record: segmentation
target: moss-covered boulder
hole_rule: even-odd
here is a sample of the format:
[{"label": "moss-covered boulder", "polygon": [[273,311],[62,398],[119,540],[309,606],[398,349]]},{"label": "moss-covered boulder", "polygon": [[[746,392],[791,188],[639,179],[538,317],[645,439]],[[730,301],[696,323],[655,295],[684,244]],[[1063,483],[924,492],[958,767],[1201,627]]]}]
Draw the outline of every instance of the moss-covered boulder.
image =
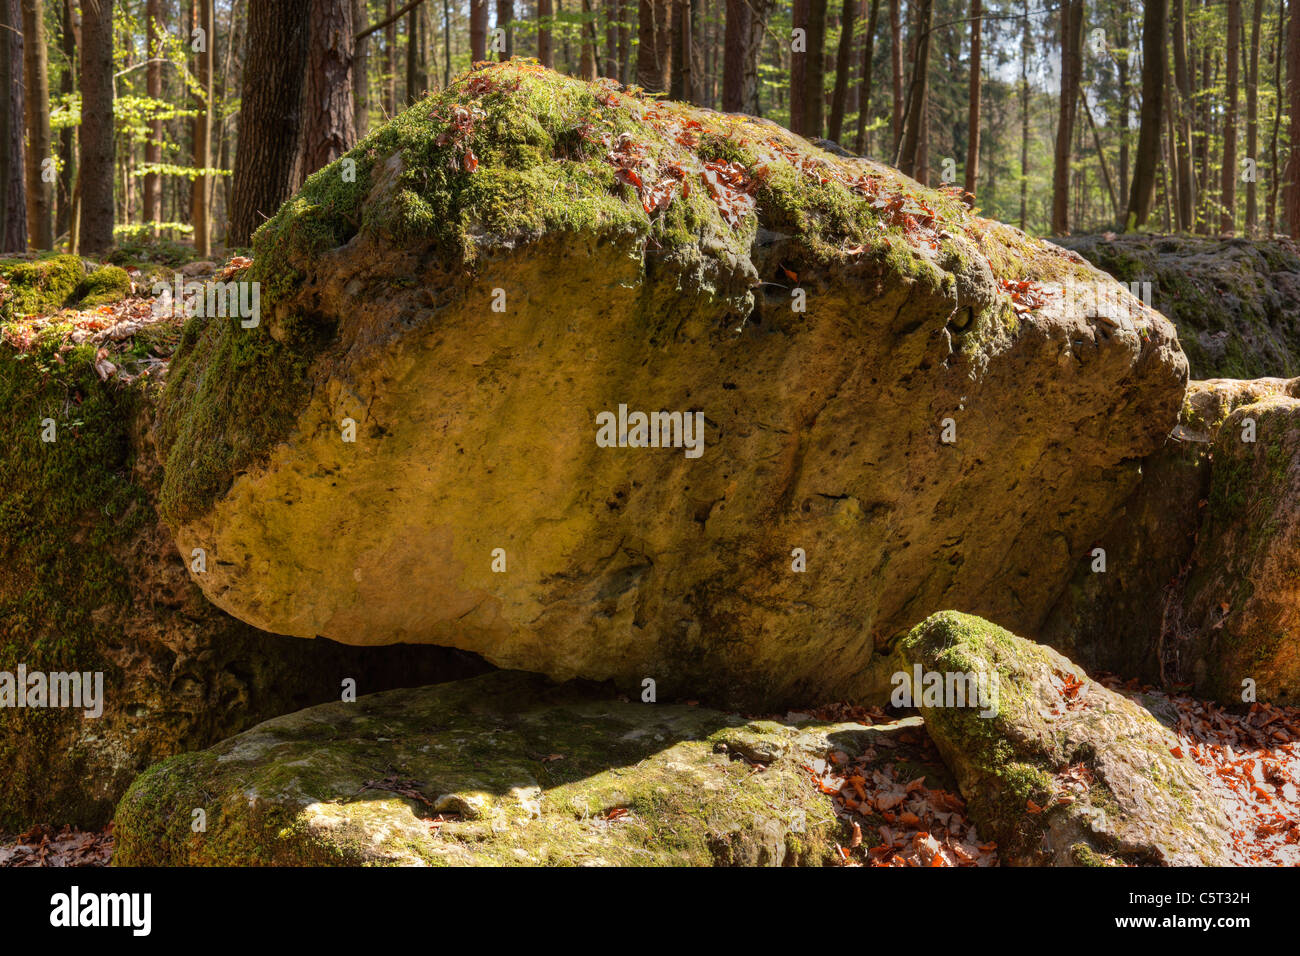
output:
[{"label": "moss-covered boulder", "polygon": [[[1296,655],[1295,617],[1300,601],[1291,583],[1300,575],[1291,517],[1297,505],[1288,484],[1298,459],[1289,410],[1300,381],[1271,378],[1248,381],[1220,379],[1190,383],[1179,423],[1162,449],[1142,462],[1142,480],[1076,569],[1072,581],[1036,636],[1090,670],[1103,670],[1240,704],[1247,677],[1256,699],[1288,704],[1296,699],[1300,673],[1284,662]],[[1255,421],[1254,442],[1242,442],[1245,420]]]},{"label": "moss-covered boulder", "polygon": [[1276,393],[1255,403],[1239,406],[1223,421],[1213,446],[1214,461],[1205,519],[1191,562],[1175,637],[1181,668],[1200,691],[1226,701],[1266,700],[1289,705],[1300,703],[1300,399]]},{"label": "moss-covered boulder", "polygon": [[[851,737],[860,725],[752,721],[700,707],[620,701],[594,685],[554,685],[533,675],[500,672],[462,682],[377,694],[277,718],[202,752],[185,754],[157,764],[139,778],[121,801],[115,819],[115,865],[357,865],[817,865],[836,861],[842,826],[802,765],[828,753],[831,735]],[[206,829],[194,827],[195,809],[204,811]]]},{"label": "moss-covered boulder", "polygon": [[1055,241],[1078,252],[1095,265],[1125,283],[1148,283],[1152,304],[1175,323],[1194,378],[1251,378],[1300,375],[1300,323],[1295,319],[1300,305],[1300,248],[1290,239],[1251,240],[1183,236],[1115,235],[1066,237]]},{"label": "moss-covered boulder", "polygon": [[[165,756],[212,743],[270,716],[340,697],[342,680],[353,678],[363,692],[474,674],[481,666],[438,648],[384,648],[384,652],[264,634],[212,607],[186,573],[189,556],[180,556],[154,505],[160,473],[151,439],[156,364],[130,365],[130,341],[115,361],[139,377],[103,380],[96,369],[97,344],[72,345],[68,322],[43,325],[36,331],[20,322],[0,325],[0,650],[0,763],[0,829],[24,829],[34,824],[93,826],[105,823],[125,788],[143,768]],[[15,687],[20,670],[27,675],[69,674],[102,675],[101,691],[87,707],[16,706]],[[26,702],[39,702],[27,685],[16,688]]]},{"label": "moss-covered boulder", "polygon": [[1084,865],[1120,863],[1144,865],[1220,865],[1234,862],[1229,820],[1200,768],[1179,747],[1178,738],[1138,704],[1093,682],[1080,668],[1050,648],[1027,641],[977,617],[945,611],[924,621],[899,644],[897,661],[913,686],[916,667],[954,685],[956,676],[975,675],[994,689],[995,707],[963,706],[956,696],[929,698],[913,687],[927,730],[956,777],[981,836],[996,840],[1001,861],[1015,865]]},{"label": "moss-covered boulder", "polygon": [[90,308],[119,301],[131,293],[131,281],[127,271],[115,265],[97,266],[77,256],[64,254],[30,259],[0,260],[0,319],[8,320],[25,315],[40,315],[71,306]]},{"label": "moss-covered boulder", "polygon": [[[926,189],[885,166],[829,154],[769,123],[645,98],[517,63],[486,66],[422,100],[309,181],[255,236],[255,263],[243,280],[261,282],[261,324],[210,320],[188,333],[170,374],[158,435],[167,464],[162,506],[184,553],[200,546],[215,558],[197,582],[220,607],[266,631],[362,643],[431,642],[475,650],[500,666],[637,684],[650,675],[665,693],[750,706],[864,693],[873,686],[872,652],[938,607],[967,605],[1014,626],[1038,625],[1106,514],[1131,491],[1140,458],[1158,447],[1178,418],[1187,370],[1170,325],[1074,255],[972,214],[952,193]],[[631,417],[624,447],[604,447],[598,433],[620,412],[680,414],[656,448]],[[1092,309],[1059,293],[1066,283],[1099,289],[1119,313]]]}]

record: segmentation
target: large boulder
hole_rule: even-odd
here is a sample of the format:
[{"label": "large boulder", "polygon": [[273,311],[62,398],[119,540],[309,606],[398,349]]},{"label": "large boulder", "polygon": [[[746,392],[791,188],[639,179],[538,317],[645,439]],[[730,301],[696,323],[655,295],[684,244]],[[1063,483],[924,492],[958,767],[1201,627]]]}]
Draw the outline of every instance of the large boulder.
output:
[{"label": "large boulder", "polygon": [[[828,154],[766,122],[665,103],[515,63],[484,67],[421,101],[309,181],[255,236],[255,262],[242,281],[260,283],[260,321],[202,320],[188,328],[170,375],[158,434],[167,469],[161,504],[183,555],[201,547],[211,558],[196,582],[215,604],[264,631],[358,643],[429,642],[476,651],[498,665],[568,678],[658,679],[662,693],[749,705],[859,695],[881,687],[873,652],[935,609],[961,605],[1017,628],[1037,627],[1110,511],[1131,493],[1142,457],[1158,448],[1176,421],[1188,373],[1171,326],[1075,255],[973,214],[950,193],[925,189],[887,167]],[[619,429],[628,413],[627,446],[645,440],[632,413],[680,412],[690,434],[664,433],[681,447],[602,447]]]},{"label": "large boulder", "polygon": [[1294,481],[1300,462],[1295,409],[1300,380],[1270,378],[1248,381],[1218,379],[1190,384],[1179,423],[1162,449],[1142,462],[1142,480],[1129,500],[1112,514],[1109,527],[1095,542],[1100,559],[1081,561],[1072,581],[1036,636],[1090,670],[1103,670],[1236,703],[1257,699],[1286,704],[1300,696],[1300,669],[1297,665],[1300,559],[1294,516],[1299,508]]},{"label": "large boulder", "polygon": [[[339,697],[348,678],[363,692],[465,676],[481,671],[482,663],[434,647],[367,649],[265,634],[211,606],[191,579],[154,505],[160,477],[151,435],[159,363],[148,342],[163,351],[180,336],[178,323],[158,322],[119,344],[140,359],[102,357],[109,340],[72,342],[91,326],[42,321],[0,324],[0,663],[0,829],[25,829],[34,824],[97,826],[106,822],[127,786],[146,766],[168,755],[213,743],[271,716]],[[85,675],[79,707],[51,693],[58,674]]]},{"label": "large boulder", "polygon": [[593,686],[554,686],[534,675],[499,672],[435,687],[385,692],[276,718],[205,751],[185,754],[160,763],[139,778],[122,800],[115,818],[115,865],[817,865],[839,860],[835,844],[847,835],[803,766],[826,755],[833,741],[866,730],[857,724],[755,722],[699,707],[620,701]]},{"label": "large boulder", "polygon": [[1292,706],[1300,702],[1300,399],[1277,394],[1256,403],[1239,407],[1224,420],[1213,447],[1214,464],[1205,522],[1190,567],[1175,643],[1180,668],[1201,692],[1226,701],[1261,700]]},{"label": "large boulder", "polygon": [[[980,834],[997,842],[1000,861],[1014,865],[1219,865],[1235,862],[1230,821],[1200,767],[1180,749],[1178,737],[1138,704],[1099,685],[1063,655],[972,616],[945,611],[924,621],[899,645],[897,658],[932,739],[955,775]],[[934,674],[946,689],[970,674],[991,690],[992,708],[955,695],[926,696]]]},{"label": "large boulder", "polygon": [[1300,300],[1300,248],[1289,238],[1255,240],[1181,236],[1121,235],[1106,234],[1055,239],[1125,284],[1135,284],[1139,293],[1148,292],[1151,304],[1175,323],[1194,378],[1251,378],[1300,375],[1300,323],[1296,319],[1296,302]]}]

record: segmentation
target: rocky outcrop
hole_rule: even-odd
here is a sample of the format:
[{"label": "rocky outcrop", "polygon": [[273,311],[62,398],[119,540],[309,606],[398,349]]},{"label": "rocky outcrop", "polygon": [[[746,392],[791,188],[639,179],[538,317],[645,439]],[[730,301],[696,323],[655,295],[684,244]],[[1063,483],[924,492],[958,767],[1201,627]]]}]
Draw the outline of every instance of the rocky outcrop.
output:
[{"label": "rocky outcrop", "polygon": [[937,674],[944,687],[956,686],[949,678],[973,675],[993,689],[994,708],[954,697],[928,696],[911,681],[928,732],[955,775],[982,836],[996,840],[1001,861],[1015,865],[1220,865],[1234,863],[1230,822],[1201,769],[1180,749],[1178,738],[1139,705],[1097,684],[1064,656],[974,617],[947,611],[923,621],[898,647],[902,673]]},{"label": "rocky outcrop", "polygon": [[1254,240],[1180,236],[1121,235],[1107,234],[1056,239],[1123,283],[1148,284],[1151,304],[1175,323],[1194,378],[1222,377],[1242,379],[1300,375],[1300,328],[1295,303],[1300,300],[1300,249],[1291,239]]},{"label": "rocky outcrop", "polygon": [[1179,422],[1163,448],[1143,461],[1141,483],[1094,544],[1097,557],[1083,562],[1037,636],[1089,669],[1107,671],[1236,703],[1257,699],[1291,704],[1300,692],[1300,670],[1291,662],[1300,643],[1296,620],[1300,602],[1293,583],[1300,575],[1293,519],[1297,506],[1293,483],[1300,456],[1295,440],[1294,397],[1300,380],[1262,379],[1253,381],[1217,380],[1191,383]]},{"label": "rocky outcrop", "polygon": [[[0,347],[0,548],[0,715],[0,828],[24,829],[35,823],[95,826],[105,822],[130,781],[153,761],[227,737],[267,717],[341,696],[343,680],[352,679],[360,692],[473,675],[483,664],[437,647],[366,649],[264,634],[214,608],[194,584],[153,504],[160,476],[150,437],[157,358],[130,364],[127,377],[103,382],[96,368],[97,344],[71,345],[60,325],[37,330],[9,324]],[[80,706],[55,706],[46,675],[85,674]],[[168,331],[164,322],[151,328],[155,341],[165,341]]]},{"label": "rocky outcrop", "polygon": [[435,687],[392,691],[313,708],[269,721],[207,750],[178,756],[153,767],[132,785],[115,814],[116,865],[816,865],[834,860],[842,828],[802,765],[826,754],[833,736],[866,730],[858,725],[751,721],[699,707],[620,701],[593,687],[553,685],[533,675],[503,672]]},{"label": "rocky outcrop", "polygon": [[[868,161],[833,156],[769,124],[639,97],[513,62],[478,70],[412,108],[312,179],[256,236],[255,263],[242,280],[261,282],[263,320],[255,328],[224,319],[189,329],[173,364],[157,433],[167,466],[161,504],[183,553],[202,547],[211,560],[196,582],[216,605],[264,631],[366,644],[426,642],[474,650],[496,664],[566,678],[658,679],[662,694],[749,705],[856,696],[878,686],[874,650],[934,610],[960,605],[1020,629],[1038,626],[1108,513],[1133,491],[1139,461],[1165,440],[1182,401],[1187,369],[1170,325],[1074,255],[972,214],[957,200]],[[674,413],[656,448],[635,413]],[[1083,285],[1111,304],[1094,308],[1059,291]]]}]

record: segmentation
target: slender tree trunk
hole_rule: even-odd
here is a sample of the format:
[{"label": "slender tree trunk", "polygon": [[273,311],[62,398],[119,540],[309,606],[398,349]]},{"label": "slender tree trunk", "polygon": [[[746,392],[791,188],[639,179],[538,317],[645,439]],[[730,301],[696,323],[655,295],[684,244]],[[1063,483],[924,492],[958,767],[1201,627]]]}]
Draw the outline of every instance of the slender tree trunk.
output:
[{"label": "slender tree trunk", "polygon": [[1128,192],[1130,160],[1129,151],[1130,123],[1130,74],[1128,53],[1130,36],[1129,25],[1131,18],[1129,0],[1123,0],[1122,6],[1118,7],[1116,11],[1118,20],[1117,33],[1120,48],[1125,52],[1116,58],[1118,95],[1119,167],[1117,171],[1120,197],[1126,197]]},{"label": "slender tree trunk", "polygon": [[36,250],[53,249],[53,159],[51,143],[47,56],[44,23],[43,0],[22,0],[22,23],[24,38],[24,103],[27,132],[26,175],[26,200],[29,239]]},{"label": "slender tree trunk", "polygon": [[1252,0],[1252,19],[1247,76],[1246,104],[1247,116],[1247,153],[1253,165],[1246,186],[1245,232],[1248,237],[1254,238],[1258,231],[1257,179],[1260,164],[1258,150],[1258,98],[1259,56],[1262,20],[1263,0]]},{"label": "slender tree trunk", "polygon": [[[159,102],[162,98],[162,56],[161,37],[166,29],[161,22],[161,0],[148,0],[146,10],[148,63],[146,67],[146,89],[149,97]],[[143,182],[143,217],[146,223],[150,224],[153,235],[157,236],[161,215],[162,198],[160,174],[156,172],[146,173]],[[149,138],[145,146],[145,162],[151,165],[160,164],[162,160],[163,122],[159,117],[150,121]]]},{"label": "slender tree trunk", "polygon": [[1146,0],[1143,22],[1143,53],[1142,102],[1137,157],[1126,217],[1125,229],[1130,231],[1145,226],[1154,202],[1156,166],[1159,162],[1163,107],[1164,69],[1165,57],[1163,53],[1167,30],[1167,0]]},{"label": "slender tree trunk", "polygon": [[[195,96],[193,108],[197,111],[193,121],[193,163],[196,168],[206,170],[212,166],[211,141],[213,126],[213,67],[214,17],[212,0],[195,0],[193,8],[195,24],[200,33],[191,32],[196,62],[194,72],[199,89]],[[211,238],[208,177],[207,173],[199,173],[191,183],[191,219],[196,254],[205,258],[211,254]]]},{"label": "slender tree trunk", "polygon": [[352,99],[352,66],[354,35],[351,0],[312,0],[303,122],[303,172],[306,177],[337,159],[355,145],[354,106]]},{"label": "slender tree trunk", "polygon": [[552,44],[552,31],[550,27],[550,20],[553,16],[553,9],[552,0],[537,0],[538,34],[538,60],[541,65],[549,69],[554,69],[554,62]]},{"label": "slender tree trunk", "polygon": [[[56,235],[62,236],[70,231],[73,192],[75,175],[77,165],[75,131],[72,126],[66,126],[59,132],[59,152],[60,166],[57,188]],[[60,93],[70,97],[75,91],[77,68],[77,24],[73,6],[74,0],[58,0],[59,4],[61,32],[60,48],[68,68],[62,71]]]},{"label": "slender tree trunk", "polygon": [[825,101],[825,48],[827,0],[808,0],[807,52],[805,56],[804,129],[797,132],[808,138],[821,138],[824,133]]},{"label": "slender tree trunk", "polygon": [[860,0],[843,0],[840,24],[840,39],[836,56],[835,77],[827,137],[838,144],[841,140],[846,101],[848,92],[853,46],[853,35]]},{"label": "slender tree trunk", "polygon": [[0,112],[0,253],[23,253],[27,251],[27,213],[25,192],[23,142],[24,89],[23,80],[23,41],[19,0],[0,0],[0,105],[4,105]]},{"label": "slender tree trunk", "polygon": [[581,56],[579,73],[581,78],[588,81],[594,81],[597,77],[597,63],[599,58],[598,43],[593,5],[592,0],[581,0],[582,9],[584,18],[580,26],[581,42]]},{"label": "slender tree trunk", "polygon": [[487,0],[470,0],[469,33],[471,56],[471,62],[479,62],[486,59],[487,51]]},{"label": "slender tree trunk", "polygon": [[[354,124],[358,138],[364,137],[369,132],[370,122],[369,59],[370,34],[355,41],[353,80]],[[368,25],[368,12],[366,0],[353,0],[353,15],[354,25],[359,28]]]},{"label": "slender tree trunk", "polygon": [[513,55],[513,33],[514,5],[513,0],[496,0],[497,28],[503,31],[503,43],[498,55],[499,60],[506,61]]},{"label": "slender tree trunk", "polygon": [[1070,229],[1069,201],[1070,193],[1071,145],[1077,113],[1082,54],[1083,0],[1062,0],[1060,35],[1061,43],[1061,85],[1054,160],[1052,230],[1055,235],[1067,235]]},{"label": "slender tree trunk", "polygon": [[855,152],[863,157],[868,154],[869,146],[870,109],[872,90],[874,47],[880,4],[880,0],[871,0],[864,43],[859,98],[859,119],[855,144]]},{"label": "slender tree trunk", "polygon": [[1226,83],[1224,119],[1223,156],[1221,174],[1221,191],[1220,232],[1227,235],[1235,234],[1235,186],[1238,173],[1236,152],[1239,69],[1239,55],[1241,40],[1241,0],[1226,0],[1228,13],[1226,65]]},{"label": "slender tree trunk", "polygon": [[[397,21],[393,18],[396,11],[396,0],[386,0],[385,11],[385,18],[389,21],[384,29],[383,80],[384,110],[389,119],[397,113],[397,36],[398,32]],[[481,4],[487,0],[479,0]],[[471,37],[473,28],[471,24]]]},{"label": "slender tree trunk", "polygon": [[[792,44],[790,63],[790,122],[789,127],[792,132],[802,133],[806,126],[806,88],[807,65],[811,48],[807,37],[809,13],[809,0],[792,0],[792,23],[796,36]],[[802,41],[798,37],[798,31],[802,31]]]},{"label": "slender tree trunk", "polygon": [[1029,121],[1030,91],[1028,77],[1028,59],[1031,47],[1029,9],[1029,0],[1024,0],[1024,14],[1022,20],[1020,67],[1021,148],[1020,157],[1021,174],[1020,179],[1019,229],[1026,230],[1028,191]]},{"label": "slender tree trunk", "polygon": [[889,0],[889,8],[891,39],[891,83],[892,93],[891,154],[896,158],[902,141],[905,118],[904,110],[903,69],[903,57],[900,6],[900,0]]},{"label": "slender tree trunk", "polygon": [[[1300,17],[1292,5],[1287,28],[1287,40],[1286,89],[1290,130],[1300,130]],[[1300,239],[1300,136],[1292,134],[1288,159],[1284,197],[1284,205],[1289,236]]]},{"label": "slender tree trunk", "polygon": [[971,195],[975,196],[979,167],[980,129],[982,6],[980,0],[971,0],[971,41],[970,64],[968,120],[968,147],[965,172],[965,191]]},{"label": "slender tree trunk", "polygon": [[1279,20],[1273,53],[1274,87],[1278,94],[1275,100],[1270,145],[1270,161],[1271,171],[1267,215],[1267,238],[1273,239],[1277,232],[1277,211],[1279,188],[1282,170],[1279,148],[1280,127],[1283,109],[1282,64],[1282,38],[1284,33],[1288,33],[1287,19],[1288,13],[1288,3],[1284,0],[1279,0]]},{"label": "slender tree trunk", "polygon": [[601,75],[615,80],[619,79],[618,34],[618,22],[619,0],[604,0],[603,7],[605,11],[605,29],[603,65]]},{"label": "slender tree trunk", "polygon": [[916,24],[916,54],[911,82],[909,86],[904,130],[896,165],[906,175],[918,178],[918,167],[921,171],[919,176],[924,176],[924,162],[918,162],[921,158],[922,127],[926,125],[925,108],[927,98],[930,43],[930,33],[933,22],[933,0],[919,0]]},{"label": "slender tree trunk", "polygon": [[1178,136],[1175,165],[1177,172],[1179,205],[1177,219],[1180,229],[1193,229],[1195,221],[1197,183],[1192,150],[1193,146],[1191,126],[1191,80],[1188,62],[1186,18],[1186,0],[1172,0],[1174,73],[1175,85],[1178,93],[1177,126]]},{"label": "slender tree trunk", "polygon": [[231,245],[247,245],[254,230],[275,212],[290,194],[302,126],[304,74],[307,68],[308,25],[313,0],[250,0],[248,15],[248,42],[238,126],[238,137],[233,178],[229,232]]},{"label": "slender tree trunk", "polygon": [[638,15],[637,85],[650,93],[664,93],[670,89],[672,58],[670,17],[671,11],[670,0],[640,0]]},{"label": "slender tree trunk", "polygon": [[672,27],[671,31],[672,53],[672,67],[669,94],[672,99],[689,102],[695,99],[694,80],[692,73],[692,0],[671,0]]},{"label": "slender tree trunk", "polygon": [[631,84],[631,48],[630,7],[633,0],[618,0],[619,19],[618,32],[619,81],[626,86]]},{"label": "slender tree trunk", "polygon": [[82,0],[81,90],[82,94],[81,153],[80,175],[81,189],[81,214],[80,241],[85,252],[96,255],[107,252],[113,244],[115,149],[113,119],[114,84],[113,79],[113,0]]}]

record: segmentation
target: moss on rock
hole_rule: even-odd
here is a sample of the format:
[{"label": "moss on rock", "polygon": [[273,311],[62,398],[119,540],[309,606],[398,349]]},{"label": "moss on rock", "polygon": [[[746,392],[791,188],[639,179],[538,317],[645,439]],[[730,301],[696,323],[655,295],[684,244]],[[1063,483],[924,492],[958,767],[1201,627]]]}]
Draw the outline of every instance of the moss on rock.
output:
[{"label": "moss on rock", "polygon": [[921,698],[922,688],[914,687],[927,730],[956,777],[982,835],[996,839],[1001,860],[1022,865],[1089,865],[1105,858],[1143,865],[1214,865],[1233,860],[1229,821],[1202,772],[1188,756],[1175,756],[1177,738],[1137,704],[1096,684],[1065,657],[978,618],[945,611],[919,624],[897,648],[905,673],[914,664],[945,681],[952,675],[972,674],[994,687],[995,715],[982,715],[981,706],[962,706],[955,699]]},{"label": "moss on rock", "polygon": [[[501,671],[469,681],[372,695],[276,718],[210,749],[165,760],[142,775],[123,798],[115,818],[116,865],[815,865],[836,862],[842,825],[799,764],[828,753],[829,734],[864,729],[854,725],[751,723],[742,718],[692,706],[618,702],[594,686],[554,685],[533,675]],[[206,831],[193,832],[194,809],[206,811]],[[762,773],[750,761],[766,760]]]}]

